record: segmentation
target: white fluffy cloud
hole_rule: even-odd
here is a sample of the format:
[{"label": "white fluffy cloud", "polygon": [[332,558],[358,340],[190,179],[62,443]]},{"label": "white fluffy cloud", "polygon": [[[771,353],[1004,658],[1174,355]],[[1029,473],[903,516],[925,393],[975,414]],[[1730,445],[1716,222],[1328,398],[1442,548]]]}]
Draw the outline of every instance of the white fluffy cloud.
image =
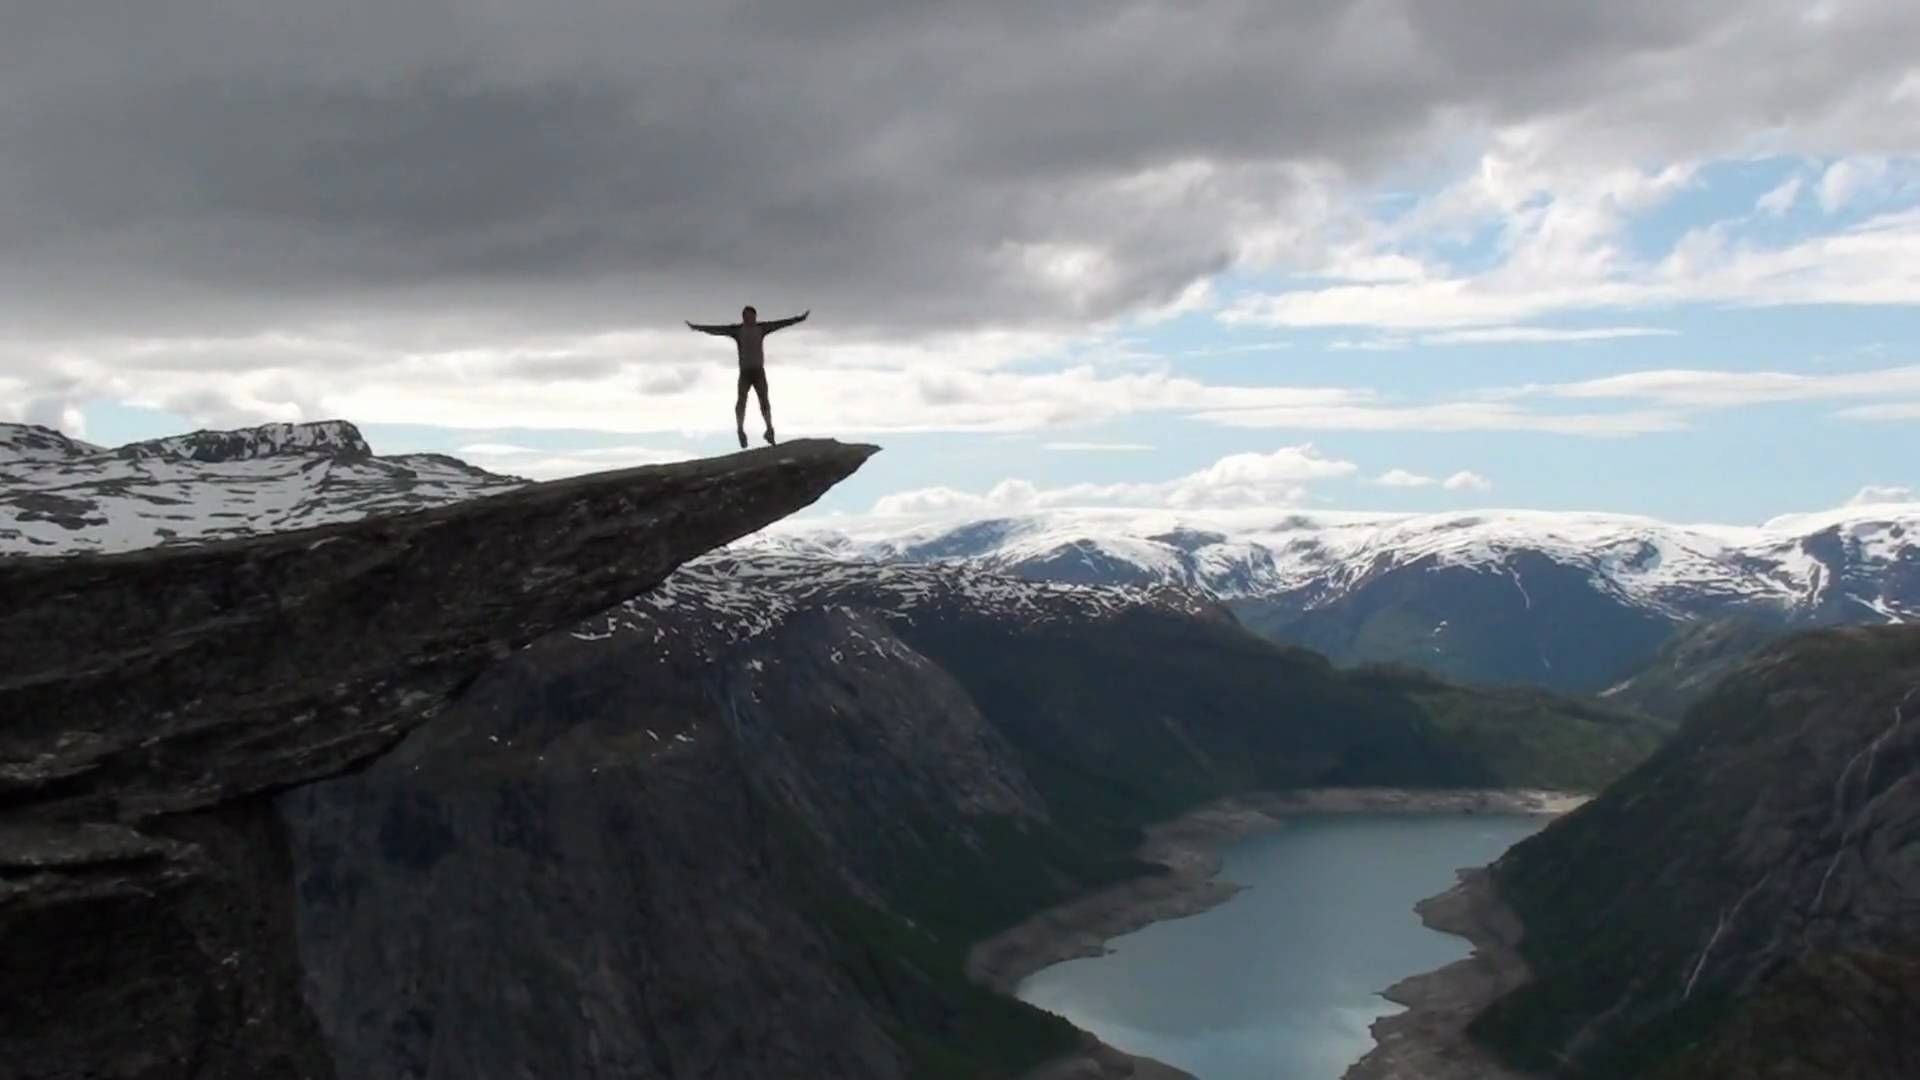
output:
[{"label": "white fluffy cloud", "polygon": [[1006,479],[984,493],[971,493],[947,487],[924,488],[885,496],[877,501],[872,512],[886,516],[963,515],[1063,507],[1100,505],[1186,509],[1298,505],[1305,499],[1313,482],[1349,477],[1359,470],[1355,463],[1326,457],[1309,443],[1265,453],[1241,453],[1221,458],[1208,467],[1169,481],[1113,484],[1077,484],[1043,489],[1023,479]]},{"label": "white fluffy cloud", "polygon": [[[16,416],[31,402],[38,416],[57,417],[92,399],[116,400],[173,412],[198,425],[229,426],[344,416],[363,423],[429,423],[452,428],[570,428],[634,434],[727,430],[735,391],[732,356],[725,346],[684,332],[574,338],[539,352],[474,347],[426,348],[380,363],[356,341],[238,339],[206,349],[207,363],[180,362],[174,352],[146,353],[137,341],[104,342],[55,356],[25,376],[15,375],[4,345],[0,345],[0,397]],[[1049,335],[988,332],[931,337],[916,344],[854,341],[834,351],[800,334],[780,341],[770,370],[775,416],[795,429],[856,434],[925,431],[1036,431],[1136,414],[1250,407],[1307,407],[1363,400],[1367,393],[1344,388],[1216,385],[1158,370],[1120,370],[1140,365],[1121,345]],[[1037,354],[1063,358],[1049,369],[1002,370],[1011,359]],[[211,358],[250,354],[255,368],[236,371]]]},{"label": "white fluffy cloud", "polygon": [[[1419,343],[1444,345],[1450,332],[1461,342],[1553,340],[1549,329],[1521,326],[1529,321],[1572,314],[1650,310],[1688,303],[1745,306],[1809,304],[1920,304],[1920,210],[1894,205],[1836,230],[1779,242],[1749,238],[1738,221],[1707,222],[1683,234],[1668,250],[1651,257],[1636,254],[1627,231],[1640,214],[1668,200],[1695,182],[1693,165],[1601,170],[1591,175],[1569,175],[1561,163],[1543,159],[1522,140],[1518,151],[1489,151],[1477,172],[1369,236],[1377,259],[1397,259],[1414,267],[1391,278],[1336,278],[1333,283],[1239,297],[1219,313],[1229,323],[1289,328],[1356,327],[1396,334],[1437,330]],[[1920,166],[1916,145],[1905,158],[1862,156],[1836,160],[1821,173],[1816,197],[1829,213],[1899,196]],[[1497,231],[1492,265],[1463,272],[1427,252],[1436,242],[1477,229]],[[1791,179],[1758,200],[1761,214],[1780,215],[1800,197],[1799,181]]]},{"label": "white fluffy cloud", "polygon": [[1804,176],[1796,174],[1783,181],[1758,198],[1755,204],[1755,211],[1770,217],[1780,217],[1787,213],[1798,202],[1805,184]]},{"label": "white fluffy cloud", "polygon": [[1868,156],[1842,159],[1829,165],[1820,178],[1817,197],[1822,210],[1830,214],[1840,211],[1863,195],[1886,184],[1890,172],[1883,158]]},{"label": "white fluffy cloud", "polygon": [[1818,401],[1920,394],[1920,364],[1854,372],[1818,375],[1773,371],[1723,371],[1684,369],[1655,369],[1575,382],[1522,387],[1509,392],[1512,396],[1544,396],[1579,400],[1634,399],[1673,409],[1708,409],[1793,401]]},{"label": "white fluffy cloud", "polygon": [[[725,431],[731,425],[732,357],[687,334],[637,334],[581,338],[538,352],[470,348],[420,349],[389,363],[377,363],[363,345],[347,339],[253,339],[200,343],[206,367],[124,342],[54,358],[45,380],[20,379],[0,370],[0,401],[75,432],[81,403],[102,397],[162,409],[211,427],[343,417],[371,424],[433,423],[454,429],[571,428],[637,435]],[[1214,384],[1171,372],[1113,340],[1096,345],[1047,336],[992,334],[937,339],[888,351],[869,343],[832,356],[800,336],[770,370],[776,422],[787,435],[826,433],[860,436],[929,431],[1011,433],[1055,430],[1140,415],[1177,415],[1223,426],[1311,431],[1522,431],[1611,438],[1683,428],[1685,415],[1654,395],[1659,407],[1596,412],[1530,408],[1522,399],[1534,395],[1605,398],[1601,384],[1524,389],[1467,400],[1404,403],[1363,387]],[[1050,369],[1001,365],[1033,348],[1069,357],[1068,365]],[[218,360],[245,352],[282,361],[252,370],[231,371]],[[1051,450],[1092,452],[1147,445],[1058,441],[1045,444]],[[345,383],[317,377],[308,365],[321,359],[355,376]],[[140,365],[140,377],[129,376],[125,364]]]},{"label": "white fluffy cloud", "polygon": [[[1169,481],[1041,487],[1023,479],[1005,479],[984,492],[970,492],[943,486],[901,492],[878,498],[871,512],[880,517],[960,517],[1058,508],[1111,507],[1163,510],[1233,509],[1295,506],[1307,502],[1315,483],[1353,478],[1359,470],[1354,462],[1328,457],[1310,443],[1263,453],[1241,453],[1223,457],[1206,467]],[[1492,489],[1491,482],[1476,472],[1460,470],[1442,479],[1395,467],[1365,481],[1374,485],[1395,488],[1439,487],[1451,492],[1484,492]]]},{"label": "white fluffy cloud", "polygon": [[1846,506],[1858,506],[1920,502],[1920,494],[1910,487],[1891,485],[1870,485],[1863,488],[1846,502]]},{"label": "white fluffy cloud", "polygon": [[1414,488],[1432,486],[1436,481],[1432,477],[1397,468],[1387,470],[1373,479],[1372,483],[1385,487]]}]

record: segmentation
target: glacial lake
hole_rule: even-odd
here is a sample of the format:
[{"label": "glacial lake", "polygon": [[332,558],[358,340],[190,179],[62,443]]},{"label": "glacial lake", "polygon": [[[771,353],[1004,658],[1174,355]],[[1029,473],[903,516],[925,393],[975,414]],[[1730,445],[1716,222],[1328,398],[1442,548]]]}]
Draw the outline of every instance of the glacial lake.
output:
[{"label": "glacial lake", "polygon": [[1401,1010],[1377,995],[1394,982],[1469,955],[1465,940],[1424,928],[1411,908],[1416,902],[1451,887],[1457,869],[1487,865],[1513,844],[1545,826],[1547,818],[1503,815],[1331,814],[1294,817],[1281,826],[1223,849],[1224,878],[1249,887],[1227,903],[1195,916],[1156,924],[1110,942],[1111,954],[1054,965],[1020,984],[1019,998],[1063,1016],[1116,1047],[1177,1066],[1203,1080],[1335,1080],[1374,1045],[1368,1030],[1372,1020]]}]

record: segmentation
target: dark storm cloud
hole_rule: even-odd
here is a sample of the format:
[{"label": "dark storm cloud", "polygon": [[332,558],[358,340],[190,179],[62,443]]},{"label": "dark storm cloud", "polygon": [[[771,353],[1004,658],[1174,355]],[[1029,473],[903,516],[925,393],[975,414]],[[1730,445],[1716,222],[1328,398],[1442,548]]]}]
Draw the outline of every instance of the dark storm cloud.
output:
[{"label": "dark storm cloud", "polygon": [[[65,0],[0,0],[0,312],[21,332],[240,333],[277,326],[345,322],[413,333],[574,330],[730,316],[744,300],[771,311],[811,306],[837,323],[890,331],[1079,320],[1169,299],[1197,277],[1227,266],[1246,227],[1284,212],[1298,182],[1290,162],[1363,170],[1406,153],[1443,121],[1522,118],[1656,83],[1662,62],[1744,20],[1794,20],[1797,6],[1639,0],[1594,7],[1515,0],[1210,0],[1198,3],[808,0],[788,3],[480,0]],[[1901,4],[1827,32],[1830,51],[1774,76],[1812,104],[1897,61]],[[1094,245],[1107,256],[1097,279],[1068,282],[1044,273],[1048,245]],[[1181,184],[1127,183],[1145,171],[1187,161],[1210,166]]]}]

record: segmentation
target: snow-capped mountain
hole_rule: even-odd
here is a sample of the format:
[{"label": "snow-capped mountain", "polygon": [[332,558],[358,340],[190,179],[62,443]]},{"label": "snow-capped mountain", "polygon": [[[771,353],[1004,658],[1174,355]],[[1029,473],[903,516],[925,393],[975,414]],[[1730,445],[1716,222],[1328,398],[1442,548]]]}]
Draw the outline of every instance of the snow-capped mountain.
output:
[{"label": "snow-capped mountain", "polygon": [[355,426],[345,421],[333,420],[307,423],[270,423],[251,428],[221,431],[206,430],[134,443],[117,448],[115,453],[123,457],[175,457],[213,463],[232,462],[300,452],[325,453],[347,458],[372,456],[371,449]]},{"label": "snow-capped mountain", "polygon": [[194,433],[107,449],[74,440],[44,427],[0,423],[0,556],[121,551],[347,521],[378,513],[404,512],[505,490],[525,481],[493,474],[438,454],[376,457],[353,424],[332,421],[306,424],[272,424],[235,431]]},{"label": "snow-capped mountain", "polygon": [[[719,551],[690,562],[657,588],[589,621],[571,633],[576,640],[593,641],[629,634],[649,635],[663,649],[693,649],[703,656],[748,641],[778,627],[801,611],[842,608],[884,611],[910,626],[924,618],[993,617],[1029,626],[1063,623],[1093,624],[1141,608],[1231,623],[1223,608],[1192,591],[1158,586],[1091,586],[1027,579],[974,566],[863,562],[749,548],[744,551]],[[691,613],[701,617],[680,620],[671,639],[662,630],[661,616]]]},{"label": "snow-capped mountain", "polygon": [[1905,621],[1920,617],[1920,504],[1895,504],[1783,517],[1757,527],[1676,525],[1633,515],[1512,511],[1418,515],[1280,512],[1171,515],[1112,510],[1047,512],[954,524],[810,529],[801,522],[753,541],[780,550],[867,561],[958,562],[1046,580],[1095,584],[1175,585],[1226,601],[1250,626],[1277,638],[1319,649],[1342,661],[1408,661],[1471,680],[1539,682],[1566,689],[1597,690],[1636,670],[1683,622],[1735,614],[1787,624]]},{"label": "snow-capped mountain", "polygon": [[0,466],[10,463],[28,461],[58,461],[105,452],[103,448],[73,439],[58,431],[35,425],[13,424],[0,424]]},{"label": "snow-capped mountain", "polygon": [[1783,517],[1759,527],[1673,525],[1643,516],[1512,511],[1420,515],[1285,513],[1260,520],[1243,514],[1181,517],[1113,511],[1059,512],[912,528],[901,532],[806,530],[803,522],[758,542],[784,549],[875,561],[962,561],[1050,580],[1174,584],[1228,600],[1294,595],[1320,605],[1396,569],[1417,564],[1473,568],[1505,576],[1524,601],[1525,588],[1510,563],[1520,553],[1537,554],[1605,580],[1628,602],[1678,618],[1717,604],[1747,602],[1800,611],[1848,603],[1890,622],[1920,614],[1910,598],[1887,594],[1885,575],[1920,547],[1920,504],[1898,504]]},{"label": "snow-capped mountain", "polygon": [[[376,514],[418,510],[511,489],[523,483],[435,454],[376,457],[353,424],[331,421],[190,434],[104,449],[38,426],[0,425],[0,556],[107,553],[331,524]],[[1219,606],[1195,591],[1149,582],[1140,587],[1096,588],[1023,578],[985,566],[870,563],[759,548],[742,555],[723,551],[692,562],[660,587],[577,628],[572,635],[583,642],[639,633],[659,636],[658,615],[697,610],[702,618],[680,620],[675,647],[709,650],[753,638],[803,610],[837,606],[880,608],[912,620],[920,613],[994,615],[1032,624],[1066,620],[1097,620],[1144,605],[1205,618],[1221,618]]]},{"label": "snow-capped mountain", "polygon": [[[1247,626],[1278,640],[1312,647],[1342,662],[1411,662],[1452,678],[1598,692],[1636,673],[1684,624],[1735,615],[1781,626],[1920,619],[1920,505],[1899,503],[1780,518],[1757,527],[1675,525],[1635,516],[1514,511],[1420,515],[1291,512],[1174,514],[1116,510],[1061,511],[906,528],[884,523],[849,527],[792,521],[686,570],[686,583],[702,582],[704,603],[725,605],[730,581],[773,573],[823,600],[831,588],[895,590],[890,602],[911,606],[943,590],[964,592],[982,604],[1036,604],[1035,612],[1089,600],[1007,581],[1135,587],[1126,603],[1224,602]],[[39,427],[0,424],[0,555],[115,551],[309,526],[428,507],[504,490],[521,483],[436,454],[375,456],[352,424],[334,422],[188,434],[106,450]],[[917,573],[918,564],[940,564],[947,573]],[[671,601],[671,586],[646,602]]]}]

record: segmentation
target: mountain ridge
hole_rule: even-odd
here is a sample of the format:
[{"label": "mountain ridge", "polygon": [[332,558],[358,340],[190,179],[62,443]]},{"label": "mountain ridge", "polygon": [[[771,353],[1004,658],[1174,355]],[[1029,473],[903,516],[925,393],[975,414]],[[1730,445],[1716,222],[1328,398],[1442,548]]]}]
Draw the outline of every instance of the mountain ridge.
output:
[{"label": "mountain ridge", "polygon": [[250,535],[262,528],[285,530],[429,508],[460,499],[508,491],[526,485],[525,479],[494,474],[441,454],[373,455],[357,427],[343,420],[308,424],[274,424],[231,431],[205,431],[105,448],[77,442],[48,429],[0,423],[0,557],[86,551],[100,554]]},{"label": "mountain ridge", "polygon": [[795,520],[752,544],[836,558],[973,564],[1040,579],[1096,584],[1175,585],[1227,603],[1248,625],[1278,640],[1307,645],[1346,663],[1381,661],[1422,665],[1451,678],[1484,683],[1534,682],[1564,691],[1596,693],[1637,672],[1677,630],[1697,620],[1737,617],[1777,621],[1788,627],[1920,620],[1920,504],[1888,504],[1782,516],[1760,527],[1680,526],[1632,515],[1517,511],[1404,514],[1281,511],[1151,512],[1116,510],[1046,511],[953,523],[910,525],[878,518],[853,526]]},{"label": "mountain ridge", "polygon": [[[884,561],[964,560],[1012,568],[1076,555],[1091,567],[1106,559],[1148,577],[1186,585],[1226,599],[1341,588],[1382,570],[1432,557],[1445,565],[1498,567],[1514,551],[1534,551],[1604,574],[1633,602],[1666,613],[1684,612],[1701,597],[1779,602],[1802,608],[1819,604],[1823,590],[1838,584],[1819,573],[1818,559],[1805,545],[1829,534],[1875,560],[1894,560],[1920,543],[1920,503],[1893,503],[1778,516],[1762,526],[1681,525],[1632,514],[1507,510],[1428,513],[1305,512],[1067,510],[977,519],[958,524],[872,525],[851,529],[806,519],[788,522],[762,543]],[[1920,617],[1903,608],[1893,615]]]},{"label": "mountain ridge", "polygon": [[[737,543],[685,564],[663,583],[496,658],[462,696],[358,772],[252,799],[252,827],[278,831],[281,854],[256,883],[294,882],[281,918],[297,930],[305,1005],[342,1074],[466,1078],[554,1071],[575,1075],[755,1077],[830,1073],[855,1078],[1012,1076],[1085,1045],[1072,1027],[968,981],[965,958],[974,941],[1086,889],[1152,871],[1134,860],[1141,826],[1230,791],[1319,784],[1595,786],[1647,753],[1660,733],[1640,718],[1543,696],[1492,696],[1400,670],[1338,671],[1322,657],[1251,635],[1220,602],[1183,589],[1037,582],[973,566],[828,562]],[[325,454],[292,449],[256,460],[295,465],[275,475],[281,503],[237,503],[219,496],[236,463],[172,460],[166,482],[201,485],[202,504],[229,507],[223,538],[191,546],[179,539],[116,555],[0,560],[0,569],[187,562],[249,545],[244,529],[272,529],[338,466]],[[147,512],[135,489],[55,539],[80,552],[93,531],[144,538],[113,519]],[[371,507],[343,498],[322,508],[344,519],[292,544],[344,532],[379,535],[441,510],[355,524]],[[449,487],[407,490],[409,506],[444,497],[468,508],[529,498],[516,490],[464,501]],[[376,483],[365,495],[374,505],[394,493]],[[580,480],[541,486],[562,495]]]}]

